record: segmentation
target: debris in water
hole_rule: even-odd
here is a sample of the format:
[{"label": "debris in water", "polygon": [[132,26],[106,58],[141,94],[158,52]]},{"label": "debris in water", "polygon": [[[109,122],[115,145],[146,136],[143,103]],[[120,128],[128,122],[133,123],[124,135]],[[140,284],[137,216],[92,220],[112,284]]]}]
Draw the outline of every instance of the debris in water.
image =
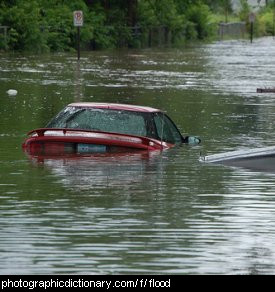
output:
[{"label": "debris in water", "polygon": [[257,88],[257,93],[275,93],[275,88]]},{"label": "debris in water", "polygon": [[17,95],[17,90],[13,89],[10,89],[7,91],[8,95],[13,96]]},{"label": "debris in water", "polygon": [[214,154],[207,156],[201,156],[199,160],[202,162],[222,164],[232,166],[245,168],[260,171],[275,172],[275,146],[270,146],[268,147],[256,148],[252,149],[248,149],[232,151],[218,154]]}]

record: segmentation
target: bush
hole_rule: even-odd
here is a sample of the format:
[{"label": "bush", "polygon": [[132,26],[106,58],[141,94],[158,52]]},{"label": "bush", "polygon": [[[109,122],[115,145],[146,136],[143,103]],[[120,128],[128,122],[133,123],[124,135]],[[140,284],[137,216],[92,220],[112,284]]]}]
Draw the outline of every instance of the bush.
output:
[{"label": "bush", "polygon": [[197,38],[200,40],[202,40],[209,37],[213,35],[213,25],[211,25],[210,20],[211,13],[209,8],[207,5],[199,4],[198,5],[194,5],[192,6],[187,10],[186,17],[189,21],[187,27],[187,38],[192,39]]},{"label": "bush", "polygon": [[274,20],[275,14],[274,16],[275,10],[274,12],[275,7],[273,5],[269,5],[269,6],[263,9],[262,10],[259,14],[258,18],[259,32],[262,35],[273,35],[274,33],[274,24],[275,18]]},{"label": "bush", "polygon": [[[229,0],[140,0],[121,0],[16,0],[0,0],[0,24],[9,26],[9,37],[6,43],[0,35],[0,49],[23,50],[40,52],[55,51],[68,51],[76,48],[76,29],[73,25],[73,10],[82,10],[84,14],[84,25],[81,29],[81,47],[98,49],[105,48],[112,48],[124,46],[139,46],[144,40],[149,39],[149,32],[161,28],[164,32],[164,41],[170,40],[174,43],[179,43],[183,40],[203,40],[215,34],[215,25],[211,23],[212,14],[209,7],[221,11]],[[128,25],[135,25],[141,28],[135,36]],[[245,9],[246,0],[241,0]],[[243,18],[246,12],[243,8]],[[266,29],[270,30],[269,23]]]},{"label": "bush", "polygon": [[5,7],[2,9],[2,13],[1,17],[4,24],[10,27],[8,45],[10,49],[17,50],[43,51],[47,48],[46,41],[43,35],[40,30],[40,10],[38,5],[36,1],[31,0],[29,1],[21,1],[16,5],[9,8]]}]

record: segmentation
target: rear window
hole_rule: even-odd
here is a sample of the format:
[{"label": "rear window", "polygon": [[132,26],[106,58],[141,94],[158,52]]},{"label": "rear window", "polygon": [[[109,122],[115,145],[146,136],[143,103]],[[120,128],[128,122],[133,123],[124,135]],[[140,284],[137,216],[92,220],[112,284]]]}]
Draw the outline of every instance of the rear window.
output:
[{"label": "rear window", "polygon": [[113,110],[99,109],[80,108],[74,107],[67,107],[52,120],[46,127],[53,128],[67,128],[89,130],[96,130],[101,131],[135,135],[140,136],[147,136],[146,126],[146,122],[144,117],[142,113],[134,112]]}]

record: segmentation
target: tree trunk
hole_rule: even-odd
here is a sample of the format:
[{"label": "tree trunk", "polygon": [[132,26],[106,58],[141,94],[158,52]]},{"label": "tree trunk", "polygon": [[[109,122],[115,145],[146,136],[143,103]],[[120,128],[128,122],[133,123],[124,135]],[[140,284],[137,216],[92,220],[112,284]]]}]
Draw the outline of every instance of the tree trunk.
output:
[{"label": "tree trunk", "polygon": [[94,1],[92,0],[85,0],[87,6],[92,6],[92,5]]},{"label": "tree trunk", "polygon": [[110,7],[110,1],[108,0],[104,0],[104,8],[106,13],[109,11]]},{"label": "tree trunk", "polygon": [[137,9],[138,1],[136,0],[128,0],[127,14],[127,18],[128,26],[134,27],[137,23]]}]

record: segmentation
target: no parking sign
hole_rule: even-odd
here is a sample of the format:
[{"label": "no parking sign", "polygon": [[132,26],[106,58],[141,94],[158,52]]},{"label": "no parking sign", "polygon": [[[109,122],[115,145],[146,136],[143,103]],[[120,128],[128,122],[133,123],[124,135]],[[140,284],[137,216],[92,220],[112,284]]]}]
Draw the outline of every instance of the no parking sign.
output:
[{"label": "no parking sign", "polygon": [[256,14],[252,12],[249,14],[249,23],[254,23],[256,18]]},{"label": "no parking sign", "polygon": [[73,12],[73,16],[74,26],[77,27],[77,49],[78,55],[77,53],[78,59],[79,61],[80,57],[80,27],[84,26],[83,25],[83,11],[78,10],[80,11],[75,11]]},{"label": "no parking sign", "polygon": [[78,27],[83,26],[83,11],[74,11],[73,14],[74,26]]}]

